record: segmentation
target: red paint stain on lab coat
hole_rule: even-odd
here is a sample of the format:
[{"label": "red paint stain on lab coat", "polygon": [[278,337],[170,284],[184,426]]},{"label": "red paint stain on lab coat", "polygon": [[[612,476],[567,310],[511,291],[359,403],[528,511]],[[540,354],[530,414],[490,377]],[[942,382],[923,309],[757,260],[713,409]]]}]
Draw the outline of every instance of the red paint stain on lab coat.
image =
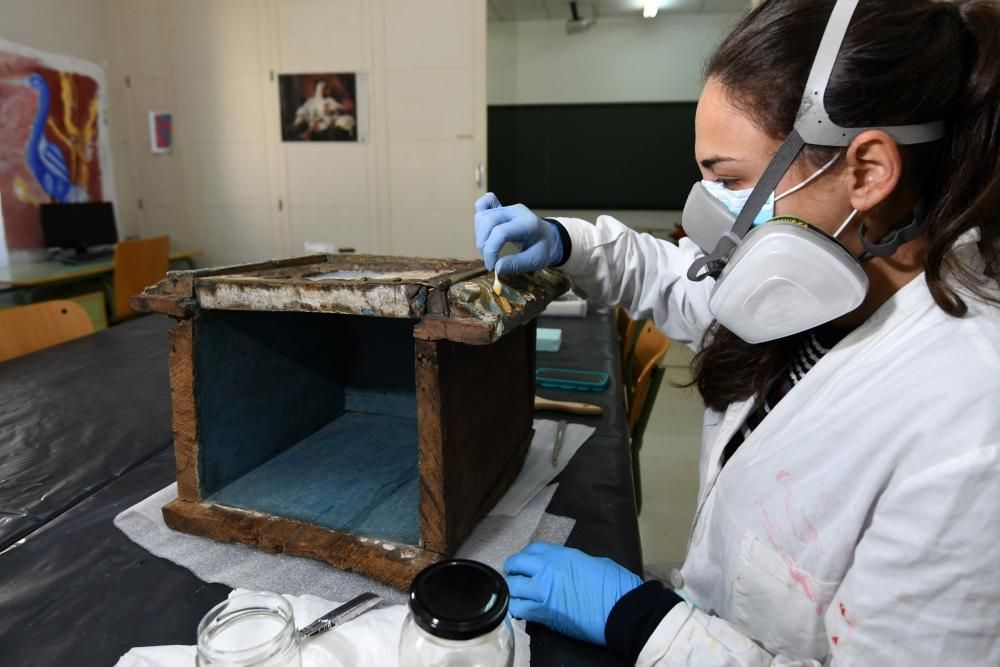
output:
[{"label": "red paint stain on lab coat", "polygon": [[839,645],[839,640],[840,640],[839,636],[834,635],[833,637],[832,635],[832,642],[835,646]]},{"label": "red paint stain on lab coat", "polygon": [[789,488],[785,502],[786,512],[792,532],[799,541],[805,544],[813,543],[819,541],[819,535],[818,531],[806,515],[793,491]]},{"label": "red paint stain on lab coat", "polygon": [[784,557],[790,577],[802,587],[803,591],[807,598],[813,601],[818,601],[818,597],[812,586],[811,580],[804,574],[794,566],[789,558]]},{"label": "red paint stain on lab coat", "polygon": [[772,546],[785,562],[790,576],[802,589],[807,598],[815,602],[826,604],[830,599],[821,600],[814,588],[811,577],[796,567],[793,560],[784,550],[782,546],[783,539],[781,531],[772,521],[763,502],[758,500],[757,504],[762,514],[767,534]]},{"label": "red paint stain on lab coat", "polygon": [[[785,505],[790,527],[797,540],[805,544],[817,542],[819,538],[818,531],[805,514],[791,485],[787,485]],[[776,472],[775,479],[779,483],[790,478],[792,473],[784,469],[780,469]]]},{"label": "red paint stain on lab coat", "polygon": [[839,607],[840,613],[843,618],[845,622],[848,626],[853,628],[854,622],[848,615],[848,611],[846,607],[843,602],[839,602]]}]

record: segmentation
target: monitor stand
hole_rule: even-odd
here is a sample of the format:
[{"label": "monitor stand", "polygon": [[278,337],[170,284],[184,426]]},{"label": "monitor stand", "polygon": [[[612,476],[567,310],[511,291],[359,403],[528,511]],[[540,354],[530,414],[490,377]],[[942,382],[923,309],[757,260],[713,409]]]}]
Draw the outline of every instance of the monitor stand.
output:
[{"label": "monitor stand", "polygon": [[70,265],[76,265],[105,260],[114,256],[114,246],[97,246],[93,247],[79,246],[73,252],[57,255],[56,260],[63,264]]}]

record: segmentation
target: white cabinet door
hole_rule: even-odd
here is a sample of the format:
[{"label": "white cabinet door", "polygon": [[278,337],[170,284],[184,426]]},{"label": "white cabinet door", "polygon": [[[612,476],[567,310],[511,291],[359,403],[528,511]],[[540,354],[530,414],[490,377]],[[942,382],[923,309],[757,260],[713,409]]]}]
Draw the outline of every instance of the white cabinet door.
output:
[{"label": "white cabinet door", "polygon": [[387,135],[388,243],[391,253],[420,256],[473,258],[476,254],[472,230],[473,202],[482,191],[483,176],[477,177],[486,162],[486,125],[486,5],[484,0],[384,0],[384,85],[386,117],[384,127]]},{"label": "white cabinet door", "polygon": [[269,49],[269,27],[263,23],[258,0],[231,0],[209,3],[193,0],[175,0],[169,4],[171,21],[173,80],[176,108],[176,152],[183,162],[182,189],[192,237],[205,252],[206,263],[217,264],[263,259],[282,253],[275,220],[277,200],[271,170],[264,107],[273,103],[267,87],[267,53]]},{"label": "white cabinet door", "polygon": [[120,192],[116,212],[120,215],[132,207],[137,207],[139,222],[138,232],[143,238],[168,234],[174,247],[193,248],[199,247],[188,228],[185,203],[180,189],[182,166],[178,151],[162,154],[153,154],[150,149],[148,114],[152,111],[171,111],[175,109],[169,29],[169,11],[162,7],[147,7],[122,0],[113,0],[109,14],[113,18],[111,38],[123,52],[122,62],[113,65],[127,81],[127,117],[120,116],[111,118],[112,123],[127,126],[129,134],[130,162],[115,162],[122,170],[128,164],[135,192],[129,197]]},{"label": "white cabinet door", "polygon": [[[144,3],[107,0],[121,9],[133,86],[128,95],[136,187],[144,202],[143,233],[170,232],[184,245],[204,249],[206,264],[236,263],[274,256],[304,254],[307,241],[370,252],[432,256],[475,257],[471,206],[483,189],[486,150],[486,0],[154,0]],[[367,76],[368,142],[283,142],[281,138],[278,78],[282,73],[351,73]],[[174,153],[153,157],[143,150],[148,110],[176,111]]]},{"label": "white cabinet door", "polygon": [[[370,142],[322,141],[282,142],[279,134],[278,162],[284,175],[285,237],[290,255],[305,254],[305,243],[320,243],[327,247],[341,248],[350,247],[359,252],[373,252],[377,243],[374,178],[376,167]],[[371,3],[363,0],[281,0],[273,4],[277,34],[277,50],[276,59],[278,74],[354,73],[366,78],[371,77]],[[273,104],[278,105],[278,88],[276,80],[273,90]],[[358,86],[358,96],[365,94],[364,87]]]}]

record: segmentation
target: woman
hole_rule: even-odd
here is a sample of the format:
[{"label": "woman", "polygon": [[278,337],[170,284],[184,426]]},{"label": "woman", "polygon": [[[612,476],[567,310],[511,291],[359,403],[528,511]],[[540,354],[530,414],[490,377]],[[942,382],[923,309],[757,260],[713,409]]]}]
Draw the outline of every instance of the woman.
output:
[{"label": "woman", "polygon": [[[513,614],[615,649],[640,665],[971,665],[1000,664],[1000,459],[1000,293],[995,280],[1000,262],[1000,8],[994,1],[767,0],[740,22],[711,58],[696,118],[696,156],[705,179],[688,200],[683,226],[705,246],[683,238],[677,246],[642,235],[603,215],[595,225],[572,219],[541,220],[522,205],[502,207],[491,193],[477,201],[476,237],[487,267],[505,273],[557,266],[571,276],[577,291],[600,303],[624,307],[633,318],[651,318],[671,337],[697,347],[693,378],[706,403],[698,504],[685,564],[668,588],[574,549],[531,544],[505,564]],[[735,234],[705,234],[705,220],[727,210]],[[800,258],[814,252],[822,281],[810,285]],[[775,240],[777,251],[748,261],[761,239]],[[829,144],[797,146],[798,135],[832,137]],[[499,249],[512,240],[521,252],[498,259]],[[833,71],[814,91],[825,57]],[[743,302],[721,291],[744,290]]]}]

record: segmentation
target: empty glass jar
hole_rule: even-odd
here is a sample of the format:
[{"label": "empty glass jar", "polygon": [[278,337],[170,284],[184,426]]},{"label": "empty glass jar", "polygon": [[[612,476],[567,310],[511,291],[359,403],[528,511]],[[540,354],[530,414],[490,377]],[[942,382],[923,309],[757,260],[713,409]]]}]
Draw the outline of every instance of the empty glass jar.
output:
[{"label": "empty glass jar", "polygon": [[511,667],[514,657],[514,638],[508,613],[509,592],[503,577],[489,566],[470,560],[455,559],[430,566],[417,575],[411,586],[408,613],[404,622],[399,647],[399,662],[401,667]]},{"label": "empty glass jar", "polygon": [[275,593],[248,593],[234,596],[212,608],[198,625],[197,667],[301,667],[301,660],[299,637],[291,606],[285,598]]}]

